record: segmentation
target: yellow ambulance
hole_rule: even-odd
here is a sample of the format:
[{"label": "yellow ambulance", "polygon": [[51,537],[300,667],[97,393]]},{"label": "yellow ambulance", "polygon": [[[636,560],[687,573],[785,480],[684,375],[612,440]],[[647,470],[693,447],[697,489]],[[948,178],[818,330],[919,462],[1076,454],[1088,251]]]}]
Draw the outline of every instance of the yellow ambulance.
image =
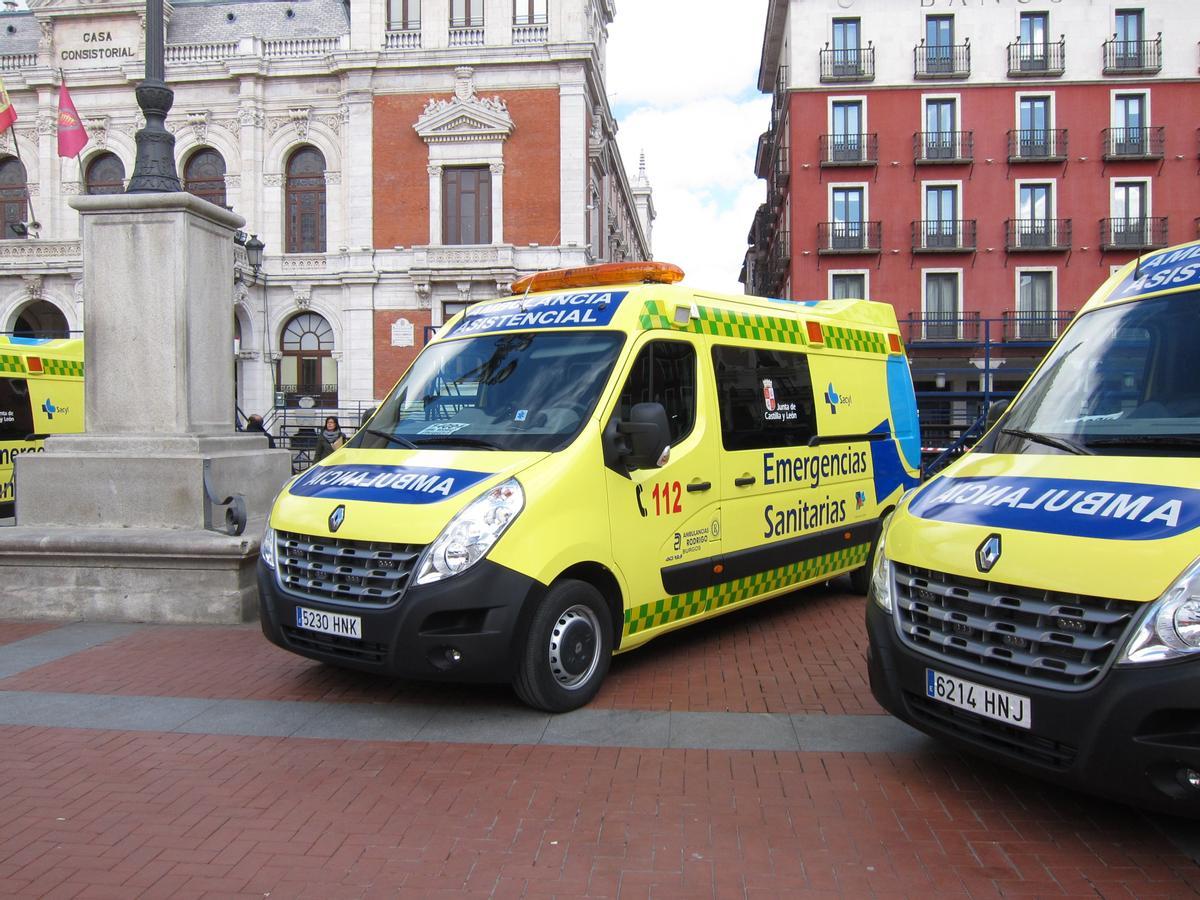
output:
[{"label": "yellow ambulance", "polygon": [[84,427],[84,360],[82,339],[53,340],[0,336],[0,518],[13,516],[14,502],[13,460],[18,454],[43,451],[44,437],[53,434],[82,432]]},{"label": "yellow ambulance", "polygon": [[596,695],[613,653],[632,649],[661,634],[846,572],[866,591],[869,555],[883,515],[916,480],[920,449],[911,379],[892,306],[864,301],[796,302],[706,293],[678,284],[684,273],[668,263],[630,263],[542,273],[515,283],[512,298],[478,303],[446,324],[349,444],[290,483],[276,500],[263,541],[259,578],[261,625],[269,640],[300,655],[370,671],[419,678],[511,682],[526,704],[555,712],[579,707]]},{"label": "yellow ambulance", "polygon": [[1200,363],[1200,241],[1150,254],[1116,272],[1089,300],[1020,393],[975,449],[905,498],[887,524],[876,555],[867,615],[871,687],[884,708],[923,731],[1046,779],[1176,814],[1200,815]]}]

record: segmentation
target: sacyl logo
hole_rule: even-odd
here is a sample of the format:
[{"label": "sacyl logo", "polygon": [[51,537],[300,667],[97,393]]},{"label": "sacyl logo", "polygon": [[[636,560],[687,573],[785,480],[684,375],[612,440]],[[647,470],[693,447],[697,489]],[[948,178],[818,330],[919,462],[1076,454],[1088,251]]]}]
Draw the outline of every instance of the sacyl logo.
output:
[{"label": "sacyl logo", "polygon": [[58,412],[58,408],[53,404],[49,398],[47,398],[42,405],[42,410],[46,414],[48,419],[53,420],[55,412]]},{"label": "sacyl logo", "polygon": [[992,534],[976,549],[976,563],[978,570],[982,573],[989,573],[1000,558],[1002,550],[1001,545],[1001,538],[999,534]]},{"label": "sacyl logo", "polygon": [[831,382],[830,382],[824,396],[825,401],[830,407],[831,414],[836,414],[837,408],[841,401],[841,398],[834,388]]},{"label": "sacyl logo", "polygon": [[344,522],[346,511],[344,505],[338,505],[331,514],[328,521],[329,528],[332,533],[336,533]]}]

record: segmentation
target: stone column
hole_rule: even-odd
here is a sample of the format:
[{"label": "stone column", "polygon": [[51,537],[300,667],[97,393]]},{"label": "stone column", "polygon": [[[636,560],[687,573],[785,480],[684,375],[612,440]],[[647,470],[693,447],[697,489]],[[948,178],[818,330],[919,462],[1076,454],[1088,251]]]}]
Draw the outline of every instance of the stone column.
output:
[{"label": "stone column", "polygon": [[[16,527],[0,529],[0,569],[7,588],[0,600],[0,616],[13,614],[126,621],[237,622],[253,617],[256,607],[254,572],[259,540],[271,501],[291,473],[288,451],[268,450],[263,436],[234,433],[233,416],[232,320],[228,296],[233,277],[232,234],[243,218],[185,192],[80,196],[71,201],[82,219],[85,305],[85,434],[49,437],[44,453],[28,454],[16,463]],[[223,531],[224,510],[209,501],[243,494],[250,524],[239,537]]]}]

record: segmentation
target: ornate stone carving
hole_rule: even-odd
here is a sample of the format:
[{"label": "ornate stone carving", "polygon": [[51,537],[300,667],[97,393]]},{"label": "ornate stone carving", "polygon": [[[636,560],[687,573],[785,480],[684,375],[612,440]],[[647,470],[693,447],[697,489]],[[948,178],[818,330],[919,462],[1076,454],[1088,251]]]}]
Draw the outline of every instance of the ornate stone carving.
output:
[{"label": "ornate stone carving", "polygon": [[60,192],[65,196],[72,196],[80,194],[81,185],[79,181],[63,181],[60,186]]},{"label": "ornate stone carving", "polygon": [[225,174],[225,184],[227,190],[236,190],[241,188],[241,176],[236,174]]},{"label": "ornate stone carving", "polygon": [[278,187],[282,186],[284,182],[284,178],[283,174],[264,174],[262,177],[263,186],[274,187]]},{"label": "ornate stone carving", "polygon": [[84,117],[84,124],[89,136],[90,141],[98,147],[104,149],[107,145],[107,140],[109,128],[110,117],[106,115]]},{"label": "ornate stone carving", "polygon": [[238,110],[237,121],[238,127],[262,127],[265,122],[265,116],[261,109],[250,106],[243,106]]},{"label": "ornate stone carving", "polygon": [[244,283],[239,281],[235,285],[233,293],[233,299],[234,305],[243,304],[247,302],[249,294],[248,289]]},{"label": "ornate stone carving", "polygon": [[281,269],[284,274],[296,274],[324,272],[326,268],[326,257],[322,254],[285,254],[281,261]]},{"label": "ornate stone carving", "polygon": [[341,183],[341,173],[336,171],[326,171],[325,176],[325,181],[327,186],[340,185]]},{"label": "ornate stone carving", "polygon": [[304,311],[309,309],[311,305],[312,286],[308,284],[295,284],[292,286],[293,298],[293,302],[298,309]]},{"label": "ornate stone carving", "polygon": [[23,275],[22,279],[28,299],[32,301],[42,300],[44,297],[44,284],[42,275]]},{"label": "ornate stone carving", "polygon": [[191,128],[194,136],[197,141],[202,143],[206,142],[211,113],[207,110],[202,111],[187,112],[187,123]]},{"label": "ornate stone carving", "polygon": [[498,96],[482,98],[475,95],[473,80],[473,70],[469,67],[458,67],[455,71],[455,96],[449,100],[430,99],[414,126],[420,137],[428,143],[504,140],[511,134],[515,127],[504,100]]},{"label": "ornate stone carving", "polygon": [[496,163],[491,163],[489,166],[490,173],[494,176],[502,176],[505,168],[503,162]]},{"label": "ornate stone carving", "polygon": [[427,172],[430,177],[442,177],[443,165],[427,165]]},{"label": "ornate stone carving", "polygon": [[40,31],[38,46],[39,52],[51,53],[52,51],[54,22],[50,19],[42,19],[39,21]]},{"label": "ornate stone carving", "polygon": [[460,301],[466,303],[470,303],[471,297],[472,283],[469,281],[458,281],[456,285]]},{"label": "ornate stone carving", "polygon": [[37,122],[37,131],[40,136],[57,135],[57,117],[50,115],[43,115],[38,117]]},{"label": "ornate stone carving", "polygon": [[35,182],[27,183],[26,189],[27,193],[30,197],[38,197],[40,194],[40,185]]},{"label": "ornate stone carving", "polygon": [[307,139],[311,118],[311,108],[307,107],[301,108],[293,108],[289,109],[289,119],[301,140]]}]

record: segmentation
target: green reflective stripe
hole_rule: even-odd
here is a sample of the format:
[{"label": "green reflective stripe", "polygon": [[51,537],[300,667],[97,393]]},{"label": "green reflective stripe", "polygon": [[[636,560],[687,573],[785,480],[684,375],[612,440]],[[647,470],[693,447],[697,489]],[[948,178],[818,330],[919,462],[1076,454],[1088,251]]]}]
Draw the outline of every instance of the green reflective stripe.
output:
[{"label": "green reflective stripe", "polygon": [[792,585],[866,565],[871,544],[865,543],[773,570],[738,579],[684,594],[672,596],[625,610],[624,635],[629,636],[704,613],[724,608]]},{"label": "green reflective stripe", "polygon": [[882,333],[872,332],[841,326],[825,324],[824,329],[825,341],[827,348],[888,355],[889,350],[886,336]]},{"label": "green reflective stripe", "polygon": [[801,321],[755,313],[749,314],[714,307],[696,306],[698,316],[690,319],[686,325],[676,325],[669,313],[669,305],[660,301],[649,301],[644,306],[638,322],[643,329],[669,329],[700,334],[802,345],[806,343],[805,330]]},{"label": "green reflective stripe", "polygon": [[0,354],[0,372],[14,372],[24,374],[25,370],[20,356]]},{"label": "green reflective stripe", "polygon": [[80,378],[84,377],[84,367],[82,362],[67,360],[43,358],[44,374],[54,376]]}]

